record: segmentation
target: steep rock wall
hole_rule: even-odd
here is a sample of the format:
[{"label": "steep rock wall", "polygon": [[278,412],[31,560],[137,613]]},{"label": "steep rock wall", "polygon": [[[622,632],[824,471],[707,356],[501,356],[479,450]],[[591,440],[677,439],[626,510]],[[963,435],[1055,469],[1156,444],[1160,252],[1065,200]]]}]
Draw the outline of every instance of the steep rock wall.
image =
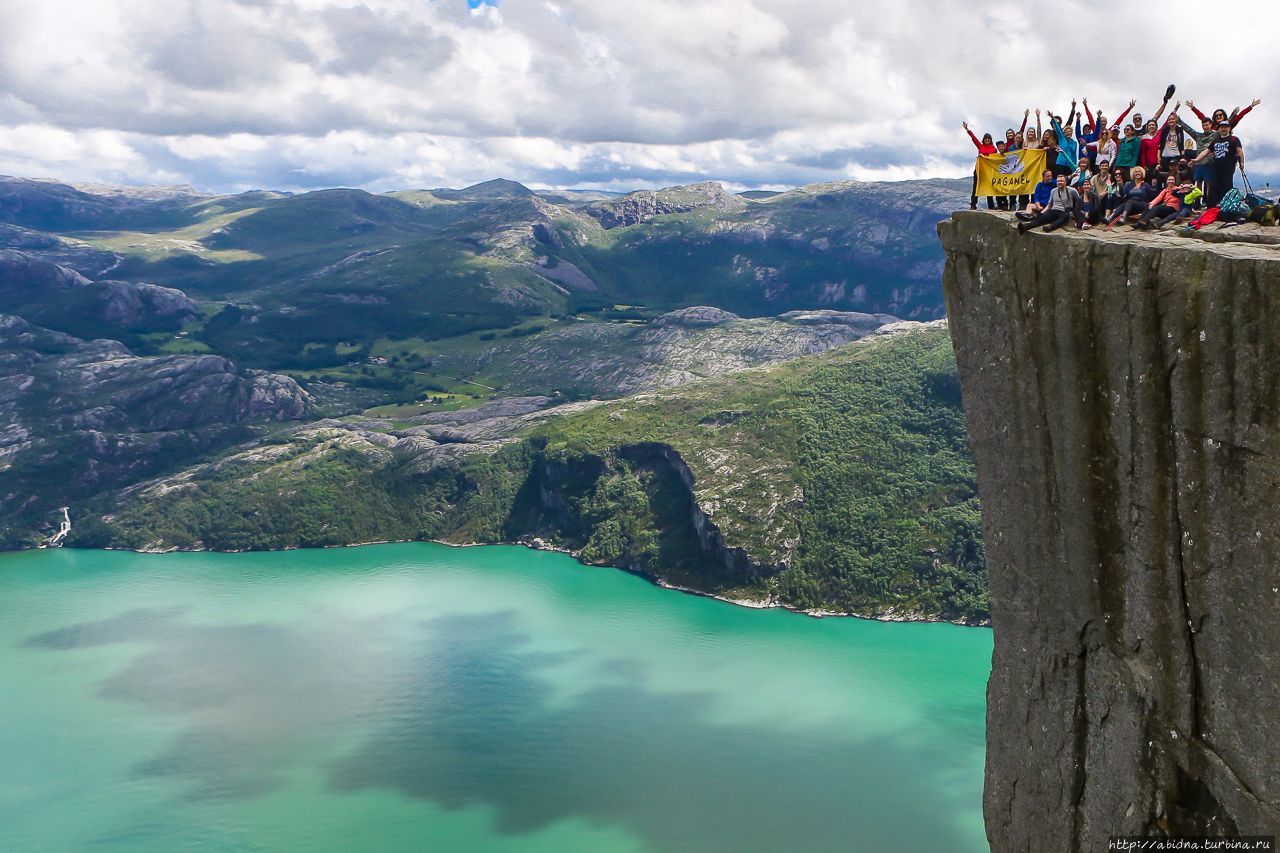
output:
[{"label": "steep rock wall", "polygon": [[[610,460],[590,453],[568,458],[539,458],[531,472],[531,481],[536,484],[540,514],[535,520],[522,515],[519,521],[530,529],[511,528],[508,532],[512,539],[547,537],[578,552],[591,532],[582,515],[581,502],[596,488],[599,479],[622,474],[616,460],[624,460],[636,471],[670,475],[679,485],[679,494],[661,496],[663,501],[675,501],[678,505],[664,506],[660,518],[657,512],[648,520],[657,533],[688,533],[682,538],[687,547],[678,554],[666,553],[667,558],[678,557],[683,564],[702,566],[709,586],[716,586],[727,582],[746,583],[775,574],[783,568],[754,559],[745,549],[727,543],[724,534],[699,504],[694,487],[695,477],[678,451],[669,445],[655,442],[624,444],[611,451]],[[615,561],[619,567],[665,581],[664,566],[640,566],[635,554],[628,552]],[[679,579],[690,581],[687,565]],[[688,528],[682,531],[673,531],[674,527]]]},{"label": "steep rock wall", "polygon": [[999,215],[963,211],[938,227],[947,256],[944,287],[980,483],[995,635],[993,670],[988,692],[987,830],[994,851],[1100,850],[1112,834],[1280,833],[1280,250],[1265,246],[1212,244],[1168,235],[1016,234]]}]

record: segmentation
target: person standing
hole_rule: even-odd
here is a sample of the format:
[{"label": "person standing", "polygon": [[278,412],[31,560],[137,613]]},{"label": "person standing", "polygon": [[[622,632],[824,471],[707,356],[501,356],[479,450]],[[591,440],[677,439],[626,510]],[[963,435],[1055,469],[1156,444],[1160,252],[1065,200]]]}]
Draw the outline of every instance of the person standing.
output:
[{"label": "person standing", "polygon": [[1123,132],[1123,138],[1119,145],[1114,163],[1115,166],[1125,170],[1131,170],[1139,165],[1139,161],[1141,140],[1132,125],[1125,125]]},{"label": "person standing", "polygon": [[[998,150],[993,141],[990,133],[984,134],[980,142],[965,120],[962,125],[970,137],[978,152],[979,156],[992,155],[998,154]],[[976,194],[978,173],[976,166],[973,175],[973,185],[971,193],[971,201],[970,210],[977,209],[977,198]],[[995,198],[989,195],[986,199],[988,209],[996,209]]]},{"label": "person standing", "polygon": [[[1160,137],[1160,127],[1156,119],[1147,120],[1139,145],[1139,163],[1149,174],[1153,174],[1161,162]],[[1171,121],[1176,115],[1176,106],[1175,111],[1170,117]],[[1169,126],[1168,120],[1165,127]]]},{"label": "person standing", "polygon": [[1199,155],[1204,153],[1209,147],[1217,136],[1217,130],[1210,118],[1202,118],[1201,123],[1201,131],[1197,132],[1193,129],[1189,131],[1196,143],[1196,152],[1192,159],[1193,179],[1196,185],[1203,193],[1207,190],[1209,181],[1212,175],[1212,167],[1209,163],[1200,161]]},{"label": "person standing", "polygon": [[[1076,170],[1078,163],[1078,157],[1079,149],[1077,141],[1073,138],[1069,120],[1065,127],[1059,118],[1052,115],[1050,110],[1050,118],[1053,131],[1055,153],[1047,155],[1046,164],[1056,175],[1069,175]],[[1071,118],[1074,118],[1076,103],[1072,102]],[[1044,147],[1049,150],[1047,143]]]},{"label": "person standing", "polygon": [[[1261,103],[1261,99],[1254,99],[1250,104],[1242,109],[1237,107],[1229,116],[1224,109],[1219,108],[1213,112],[1211,120],[1215,125],[1222,120],[1228,120],[1233,130],[1241,119]],[[1189,100],[1185,102],[1198,118],[1204,121],[1208,120],[1200,110],[1196,108],[1193,102]]]},{"label": "person standing", "polygon": [[1162,171],[1168,171],[1173,163],[1182,157],[1185,146],[1185,140],[1184,133],[1188,130],[1192,130],[1179,116],[1176,106],[1159,132],[1157,143],[1159,155],[1158,164]]},{"label": "person standing", "polygon": [[[1151,117],[1150,121],[1154,121],[1158,124],[1160,119],[1168,105],[1173,93],[1172,85],[1166,92],[1161,106],[1155,115]],[[1132,120],[1132,126],[1136,135],[1142,135],[1145,124],[1141,113],[1135,113]]]},{"label": "person standing", "polygon": [[1209,187],[1206,191],[1205,203],[1209,207],[1215,207],[1233,186],[1234,171],[1238,163],[1241,173],[1245,174],[1245,154],[1242,143],[1232,132],[1232,127],[1229,119],[1219,120],[1217,135],[1207,147],[1196,158],[1195,163],[1206,162],[1211,166],[1209,181]]},{"label": "person standing", "polygon": [[1114,127],[1108,131],[1104,131],[1104,137],[1100,141],[1097,152],[1097,160],[1099,163],[1105,160],[1109,163],[1113,163],[1118,155],[1118,150],[1120,142],[1120,132],[1118,128]]},{"label": "person standing", "polygon": [[1034,129],[1025,131],[1026,148],[1031,149],[1040,147],[1042,134],[1041,117],[1041,113],[1039,109],[1036,110],[1036,125]]}]

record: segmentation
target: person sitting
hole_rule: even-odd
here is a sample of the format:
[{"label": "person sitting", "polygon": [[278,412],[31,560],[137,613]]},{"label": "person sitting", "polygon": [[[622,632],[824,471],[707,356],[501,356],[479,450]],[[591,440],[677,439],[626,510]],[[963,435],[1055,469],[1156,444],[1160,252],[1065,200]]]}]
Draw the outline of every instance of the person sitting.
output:
[{"label": "person sitting", "polygon": [[1099,170],[1090,177],[1082,193],[1084,201],[1083,212],[1085,219],[1084,227],[1088,228],[1101,221],[1107,212],[1107,200],[1114,195],[1114,191],[1109,163],[1105,160],[1099,160]]},{"label": "person sitting", "polygon": [[1105,230],[1110,231],[1118,220],[1123,225],[1128,217],[1140,215],[1147,209],[1156,192],[1146,180],[1145,170],[1139,165],[1130,170],[1130,180],[1126,182],[1120,192],[1118,205],[1107,220]]},{"label": "person sitting", "polygon": [[1077,167],[1068,178],[1068,184],[1076,189],[1080,192],[1083,200],[1086,194],[1086,188],[1090,180],[1093,175],[1093,171],[1087,158],[1082,157],[1078,162]]},{"label": "person sitting", "polygon": [[1079,228],[1083,223],[1081,211],[1081,194],[1073,187],[1069,186],[1067,175],[1058,175],[1055,180],[1056,185],[1051,192],[1048,203],[1042,212],[1028,221],[1016,223],[1019,235],[1025,234],[1027,230],[1042,226],[1045,232],[1050,232],[1064,225],[1074,217]]},{"label": "person sitting", "polygon": [[1023,211],[1016,214],[1017,218],[1028,221],[1045,210],[1049,202],[1051,193],[1055,186],[1054,176],[1051,170],[1044,170],[1041,182],[1036,185],[1030,202]]},{"label": "person sitting", "polygon": [[1177,219],[1185,209],[1189,214],[1190,210],[1183,204],[1182,199],[1193,187],[1191,183],[1179,184],[1174,176],[1166,178],[1165,188],[1154,198],[1133,227],[1139,229],[1151,228],[1153,219],[1157,229]]},{"label": "person sitting", "polygon": [[1111,180],[1105,197],[1103,201],[1102,215],[1104,220],[1121,204],[1121,192],[1126,182],[1126,177],[1123,170],[1114,166],[1111,171]]}]

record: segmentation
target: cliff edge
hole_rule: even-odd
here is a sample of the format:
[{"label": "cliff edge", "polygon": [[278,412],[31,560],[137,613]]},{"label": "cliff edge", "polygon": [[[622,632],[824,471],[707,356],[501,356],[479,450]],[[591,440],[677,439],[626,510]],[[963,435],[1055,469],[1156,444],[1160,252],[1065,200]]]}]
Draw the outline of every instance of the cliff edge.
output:
[{"label": "cliff edge", "polygon": [[989,688],[985,820],[993,851],[1101,850],[1112,834],[1280,834],[1280,249],[1271,246],[1204,242],[1167,234],[1097,235],[1092,232],[1017,235],[1004,215],[962,211],[938,227],[946,255],[944,288],[981,493],[996,645]]}]

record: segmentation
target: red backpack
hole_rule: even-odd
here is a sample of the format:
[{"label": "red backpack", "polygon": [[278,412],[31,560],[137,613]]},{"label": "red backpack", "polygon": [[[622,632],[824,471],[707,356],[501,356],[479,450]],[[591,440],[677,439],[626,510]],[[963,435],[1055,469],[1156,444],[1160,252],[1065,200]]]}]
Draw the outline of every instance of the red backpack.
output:
[{"label": "red backpack", "polygon": [[1206,209],[1198,218],[1191,222],[1189,227],[1198,230],[1202,227],[1217,221],[1221,214],[1221,208],[1217,206]]}]

